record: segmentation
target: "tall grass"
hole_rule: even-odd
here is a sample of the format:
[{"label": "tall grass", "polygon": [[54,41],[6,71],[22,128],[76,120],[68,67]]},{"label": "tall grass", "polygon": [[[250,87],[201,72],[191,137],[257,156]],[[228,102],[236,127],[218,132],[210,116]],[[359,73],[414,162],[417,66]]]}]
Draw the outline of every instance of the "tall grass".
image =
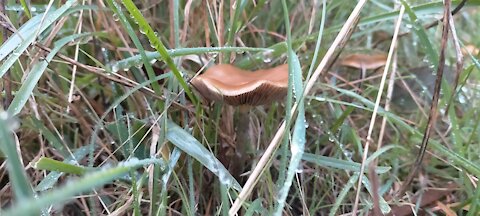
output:
[{"label": "tall grass", "polygon": [[[441,28],[427,26],[440,18],[443,10],[442,1],[410,1],[397,5],[391,1],[368,1],[360,12],[360,18],[349,39],[328,51],[354,8],[352,1],[271,1],[259,0],[151,1],[117,0],[83,1],[68,0],[45,3],[22,1],[6,1],[5,15],[9,19],[2,21],[3,31],[8,32],[0,48],[0,67],[2,108],[0,114],[0,215],[36,215],[40,214],[89,215],[219,215],[234,214],[245,215],[335,215],[353,213],[357,190],[359,194],[358,215],[372,214],[374,205],[378,204],[381,212],[407,215],[415,213],[475,215],[479,212],[478,178],[480,174],[479,127],[478,50],[464,51],[465,61],[456,90],[444,80],[439,105],[439,115],[420,172],[405,195],[392,199],[398,187],[408,175],[427,123],[429,86],[414,89],[414,97],[420,100],[413,104],[401,81],[412,87],[427,83],[419,77],[413,80],[410,69],[425,66],[433,71],[437,67]],[[254,142],[248,148],[236,148],[235,120],[239,109],[219,102],[209,105],[188,83],[212,64],[230,63],[249,71],[289,63],[289,92],[284,101],[252,108],[249,135]],[[338,61],[350,53],[387,53],[401,4],[405,7],[393,70],[397,76],[390,110],[382,99],[377,111],[387,121],[383,129],[376,119],[369,135],[368,127],[380,89],[378,71],[368,71],[366,79],[358,80],[358,70],[340,66]],[[470,0],[454,17],[460,44],[478,47],[478,0]],[[281,146],[268,157],[265,163],[260,161],[272,139],[284,136]],[[455,65],[455,52],[447,51],[447,65]],[[366,139],[371,136],[372,145],[362,161]],[[376,147],[380,131],[384,131],[382,147]],[[254,177],[248,189],[245,183],[250,176]],[[418,201],[433,196],[431,203]],[[316,70],[327,68],[319,77]],[[261,170],[260,175],[252,174],[251,170]],[[462,1],[453,1],[454,8]],[[239,154],[247,160],[237,160]],[[362,189],[355,184],[360,179]]]}]

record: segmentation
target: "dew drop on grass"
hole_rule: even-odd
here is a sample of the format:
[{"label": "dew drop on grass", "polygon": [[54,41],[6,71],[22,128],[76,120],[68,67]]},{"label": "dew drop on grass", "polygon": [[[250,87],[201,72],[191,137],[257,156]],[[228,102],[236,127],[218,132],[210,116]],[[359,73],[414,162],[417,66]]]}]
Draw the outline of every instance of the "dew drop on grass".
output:
[{"label": "dew drop on grass", "polygon": [[[114,73],[118,72],[119,71],[119,67],[117,63],[114,64],[109,67],[111,68],[109,68],[112,73]],[[110,75],[111,73],[107,73],[107,75]]]},{"label": "dew drop on grass", "polygon": [[273,55],[272,51],[268,50],[270,51],[265,51],[262,53],[263,57],[263,62],[266,63],[270,63],[272,60],[272,55]]},{"label": "dew drop on grass", "polygon": [[112,16],[114,21],[117,22],[119,21],[119,17],[118,16],[115,12]]},{"label": "dew drop on grass", "polygon": [[328,139],[330,142],[334,142],[335,141],[333,137],[334,136],[329,135]]},{"label": "dew drop on grass", "polygon": [[344,153],[346,157],[351,158],[353,156],[353,152],[349,150],[345,150]]}]

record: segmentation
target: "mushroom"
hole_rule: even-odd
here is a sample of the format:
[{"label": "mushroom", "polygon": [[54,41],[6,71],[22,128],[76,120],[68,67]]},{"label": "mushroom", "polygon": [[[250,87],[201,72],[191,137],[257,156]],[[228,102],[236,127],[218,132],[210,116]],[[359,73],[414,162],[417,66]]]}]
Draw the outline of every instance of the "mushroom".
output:
[{"label": "mushroom", "polygon": [[383,54],[368,55],[364,54],[352,54],[345,57],[344,57],[340,63],[342,66],[346,66],[361,69],[367,70],[372,69],[376,69],[385,65],[386,64],[387,56]]},{"label": "mushroom", "polygon": [[360,79],[364,79],[366,76],[366,70],[372,69],[376,69],[385,65],[386,64],[387,56],[383,54],[375,54],[371,55],[363,54],[352,54],[345,57],[341,60],[340,65],[360,69],[361,73]]},{"label": "mushroom", "polygon": [[264,105],[283,99],[287,95],[288,87],[288,65],[284,64],[270,69],[258,70],[253,72],[240,69],[232,65],[226,64],[219,64],[211,67],[204,73],[192,79],[191,83],[204,99],[210,102],[215,101],[222,101],[227,104],[233,106],[239,106],[239,118],[236,122],[236,130],[237,138],[235,147],[236,151],[237,160],[229,160],[233,166],[234,173],[239,169],[242,164],[240,161],[245,161],[244,155],[247,149],[251,144],[249,133],[250,117],[248,114],[251,106]]},{"label": "mushroom", "polygon": [[268,104],[274,101],[278,101],[286,96],[288,87],[288,64],[281,65],[274,68],[252,72],[243,70],[228,64],[220,64],[209,68],[206,72],[193,79],[191,83],[206,100],[211,101],[223,101],[227,104],[234,106],[243,105],[252,105],[252,106]]}]

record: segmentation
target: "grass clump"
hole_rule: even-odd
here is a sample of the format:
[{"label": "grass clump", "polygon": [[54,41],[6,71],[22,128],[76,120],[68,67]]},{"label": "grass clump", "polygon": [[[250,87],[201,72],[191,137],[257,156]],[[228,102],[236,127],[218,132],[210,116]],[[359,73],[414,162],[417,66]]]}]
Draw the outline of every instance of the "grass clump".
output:
[{"label": "grass clump", "polygon": [[[480,174],[478,142],[478,70],[478,1],[453,1],[455,32],[450,32],[445,61],[447,65],[439,99],[438,116],[433,126],[427,151],[418,173],[404,194],[396,194],[409,174],[427,125],[436,71],[440,63],[443,1],[411,1],[407,2],[369,1],[357,11],[351,1],[246,1],[152,1],[114,0],[86,1],[69,0],[65,1],[5,1],[2,9],[2,45],[0,49],[0,67],[2,108],[0,112],[0,215],[58,214],[63,215],[222,215],[293,215],[386,214],[405,215],[416,214],[477,215],[480,190],[477,186]],[[285,101],[251,108],[248,114],[250,147],[236,147],[238,139],[235,123],[240,117],[239,108],[220,103],[207,103],[190,85],[190,80],[212,65],[221,63],[231,64],[246,70],[263,69],[289,63],[289,91]],[[339,63],[348,55],[386,55],[391,52],[387,69],[346,68]],[[458,71],[456,55],[464,56],[463,65]],[[398,38],[392,39],[396,22],[400,25]],[[461,44],[461,51],[455,51],[455,44]],[[379,87],[383,75],[386,86]],[[384,93],[378,104],[376,95]],[[406,16],[398,17],[403,9]]]}]

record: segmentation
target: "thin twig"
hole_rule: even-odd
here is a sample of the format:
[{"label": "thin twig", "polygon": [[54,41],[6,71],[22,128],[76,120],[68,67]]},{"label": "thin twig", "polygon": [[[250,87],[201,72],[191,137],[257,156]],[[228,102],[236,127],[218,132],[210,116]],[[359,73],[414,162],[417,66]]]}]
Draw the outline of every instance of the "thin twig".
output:
[{"label": "thin twig", "polygon": [[417,175],[418,170],[421,166],[426,149],[430,136],[431,130],[435,122],[437,114],[437,108],[440,89],[444,70],[445,64],[445,51],[447,44],[450,18],[451,14],[450,10],[451,4],[451,0],[445,0],[444,5],[444,17],[447,17],[444,20],[442,29],[442,37],[438,68],[437,69],[437,75],[434,90],[433,98],[431,104],[429,116],[427,125],[420,148],[419,152],[407,178],[403,183],[400,189],[395,196],[396,197],[404,194],[415,176]]},{"label": "thin twig", "polygon": [[449,25],[452,36],[453,43],[455,47],[456,55],[456,69],[455,74],[454,85],[452,89],[452,93],[450,97],[449,101],[445,110],[445,114],[448,115],[449,109],[451,104],[457,93],[457,88],[461,71],[463,70],[463,63],[464,57],[462,53],[460,45],[459,40],[454,23],[453,18],[454,17],[450,16],[449,20]]},{"label": "thin twig", "polygon": [[368,154],[369,146],[373,139],[371,138],[376,120],[377,113],[380,106],[380,102],[383,91],[385,85],[386,79],[391,63],[394,51],[396,48],[397,41],[400,28],[402,22],[402,18],[405,10],[404,6],[402,4],[397,22],[395,28],[394,34],[392,40],[389,50],[386,63],[380,84],[376,100],[369,127],[367,134],[365,146],[363,152],[362,161],[361,165],[359,179],[358,177],[357,189],[354,206],[352,211],[353,215],[356,215],[358,207],[359,202],[360,192],[362,188],[362,180]]}]

